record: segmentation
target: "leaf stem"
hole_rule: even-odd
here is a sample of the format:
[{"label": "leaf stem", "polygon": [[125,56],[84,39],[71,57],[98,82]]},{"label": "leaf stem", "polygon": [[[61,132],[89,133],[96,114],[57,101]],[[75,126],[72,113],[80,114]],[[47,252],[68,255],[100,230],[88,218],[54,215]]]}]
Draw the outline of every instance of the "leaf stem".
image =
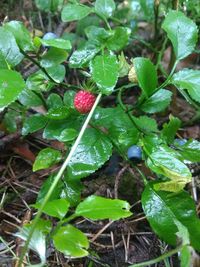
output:
[{"label": "leaf stem", "polygon": [[44,199],[40,208],[34,220],[33,221],[32,227],[25,243],[21,254],[20,257],[18,267],[22,267],[23,260],[26,253],[27,253],[28,247],[35,229],[40,218],[42,214],[43,209],[48,201],[53,191],[58,183],[64,172],[67,166],[79,144],[84,133],[86,129],[101,98],[102,94],[100,93],[97,97],[95,102],[83,125],[79,134],[75,142],[72,147],[70,152],[67,157],[56,176]]},{"label": "leaf stem", "polygon": [[143,267],[151,265],[159,262],[162,261],[167,258],[175,254],[181,250],[182,246],[178,246],[178,247],[160,256],[156,258],[142,263],[134,264],[128,267]]}]

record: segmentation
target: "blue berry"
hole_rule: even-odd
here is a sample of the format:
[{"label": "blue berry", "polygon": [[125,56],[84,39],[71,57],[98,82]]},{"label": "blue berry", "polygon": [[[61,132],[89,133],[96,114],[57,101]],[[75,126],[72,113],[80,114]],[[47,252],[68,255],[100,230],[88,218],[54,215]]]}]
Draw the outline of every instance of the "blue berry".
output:
[{"label": "blue berry", "polygon": [[142,150],[139,146],[135,145],[134,145],[130,147],[129,148],[127,152],[128,159],[129,159],[136,163],[140,162],[142,159]]},{"label": "blue berry", "polygon": [[176,143],[180,146],[182,146],[188,141],[185,139],[175,139],[175,143]]},{"label": "blue berry", "polygon": [[58,38],[58,37],[55,33],[49,32],[45,34],[44,35],[42,39],[45,40],[49,40]]}]

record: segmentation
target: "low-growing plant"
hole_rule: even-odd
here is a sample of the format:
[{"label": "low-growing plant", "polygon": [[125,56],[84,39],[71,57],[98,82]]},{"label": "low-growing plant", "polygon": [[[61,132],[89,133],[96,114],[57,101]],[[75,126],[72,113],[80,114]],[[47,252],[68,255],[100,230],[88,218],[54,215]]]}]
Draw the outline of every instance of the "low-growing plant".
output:
[{"label": "low-growing plant", "polygon": [[[92,195],[81,201],[82,180],[96,171],[108,161],[114,150],[140,174],[144,184],[144,190],[141,199],[144,212],[154,232],[168,244],[176,248],[149,263],[136,264],[132,266],[145,266],[179,252],[181,261],[187,260],[184,267],[190,266],[192,248],[200,252],[200,223],[195,210],[195,203],[188,192],[184,190],[188,183],[192,183],[192,175],[186,163],[200,162],[200,143],[196,140],[177,140],[176,135],[181,125],[181,120],[170,114],[168,122],[158,126],[155,115],[165,111],[170,105],[174,91],[178,92],[195,108],[198,116],[200,107],[200,95],[199,91],[200,71],[193,69],[183,69],[176,71],[177,64],[193,52],[197,43],[198,33],[196,24],[181,11],[169,10],[162,22],[162,28],[165,39],[164,46],[157,55],[156,65],[149,58],[139,57],[129,58],[126,54],[126,48],[131,46],[131,41],[135,35],[135,30],[131,26],[133,22],[128,15],[126,20],[122,14],[127,9],[131,14],[130,1],[127,5],[117,4],[112,0],[97,0],[93,3],[82,4],[77,1],[70,1],[62,7],[63,1],[52,1],[50,7],[42,1],[36,0],[36,6],[44,11],[57,12],[62,8],[61,17],[63,22],[82,21],[77,23],[76,34],[66,34],[57,38],[40,38],[36,36],[32,38],[29,32],[20,21],[11,21],[4,23],[0,28],[0,108],[4,115],[3,123],[9,132],[21,131],[23,138],[40,130],[44,139],[56,140],[65,144],[64,152],[50,147],[40,150],[33,165],[33,172],[62,163],[60,170],[52,174],[44,183],[40,191],[36,203],[31,206],[39,211],[30,223],[22,227],[16,235],[26,241],[19,262],[20,267],[29,248],[39,255],[41,262],[39,266],[46,265],[46,247],[52,240],[55,248],[69,258],[86,257],[90,252],[88,238],[80,230],[73,226],[73,220],[80,216],[94,220],[110,219],[115,220],[131,216],[130,206],[125,200],[109,199]],[[161,60],[167,42],[171,42],[175,57],[174,63],[168,75],[162,66]],[[20,72],[25,61],[31,61],[39,69],[25,79]],[[115,105],[108,107],[101,107],[101,99],[112,94],[116,97]],[[138,162],[146,165],[152,173],[153,181],[142,172]],[[127,105],[124,97],[127,93],[134,95],[135,102]],[[71,76],[76,72],[80,77],[79,83],[69,83]],[[155,14],[146,9],[142,6],[143,14],[151,20]],[[51,219],[41,219],[42,212],[57,219],[52,227]],[[162,82],[157,77],[162,70]],[[59,93],[53,89],[59,88]]]}]

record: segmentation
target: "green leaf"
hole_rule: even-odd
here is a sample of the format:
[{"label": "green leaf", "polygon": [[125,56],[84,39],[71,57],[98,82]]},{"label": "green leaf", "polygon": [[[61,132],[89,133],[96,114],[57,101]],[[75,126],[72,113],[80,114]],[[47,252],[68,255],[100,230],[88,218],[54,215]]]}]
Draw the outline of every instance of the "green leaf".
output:
[{"label": "green leaf", "polygon": [[178,229],[178,232],[176,234],[179,240],[179,243],[180,241],[182,245],[189,245],[190,243],[190,239],[188,229],[179,221],[175,219],[174,220],[174,221]]},{"label": "green leaf", "polygon": [[106,39],[107,40],[111,35],[111,32],[107,31],[103,28],[95,26],[91,25],[93,26],[88,26],[85,30],[86,35],[89,40],[101,43],[104,43]]},{"label": "green leaf", "polygon": [[52,108],[49,110],[48,111],[45,115],[47,118],[55,120],[61,120],[66,118],[70,116],[70,114],[69,110],[66,106],[62,106],[60,107]]},{"label": "green leaf", "polygon": [[0,69],[9,69],[9,67],[4,57],[1,53],[0,51]]},{"label": "green leaf", "polygon": [[169,122],[164,124],[161,133],[162,138],[169,144],[173,143],[173,141],[175,137],[177,131],[180,127],[181,126],[181,122],[178,118],[174,117],[171,114],[169,117]]},{"label": "green leaf", "polygon": [[66,226],[60,227],[53,236],[53,238],[54,244],[56,249],[61,252],[66,256],[71,258],[77,258],[84,257],[88,255],[88,251],[87,250],[89,247],[89,243],[87,238],[81,231],[69,224]]},{"label": "green leaf", "polygon": [[17,122],[21,117],[19,113],[14,110],[9,110],[5,115],[3,119],[3,124],[6,128],[9,131],[7,132],[13,133],[17,131]]},{"label": "green leaf", "polygon": [[26,89],[22,91],[19,96],[18,99],[21,104],[27,107],[28,107],[32,108],[30,107],[42,106],[43,104],[43,102],[41,98],[34,92],[30,90]]},{"label": "green leaf", "polygon": [[104,164],[109,158],[112,154],[112,145],[111,143],[104,134],[92,128],[87,128],[78,146],[70,160],[68,165],[67,172],[69,178],[74,179],[79,179],[85,177],[94,172]]},{"label": "green leaf", "polygon": [[132,117],[135,123],[138,127],[142,131],[146,133],[151,132],[158,132],[157,124],[156,120],[153,119],[149,117],[145,116],[141,116],[137,118],[136,117]]},{"label": "green leaf", "polygon": [[172,94],[169,90],[161,89],[155,93],[144,102],[140,107],[141,110],[148,113],[154,113],[163,111],[169,105],[171,100]]},{"label": "green leaf", "polygon": [[41,71],[38,71],[31,75],[30,75],[26,81],[26,83],[27,89],[31,91],[32,90],[38,92],[44,91],[44,92],[48,91],[52,88],[54,84],[50,81],[49,82],[49,78]]},{"label": "green leaf", "polygon": [[27,135],[27,134],[35,132],[45,127],[45,126],[47,122],[47,118],[44,118],[46,117],[40,114],[35,114],[31,116],[26,118],[23,124],[22,133],[22,135]]},{"label": "green leaf", "polygon": [[[62,219],[66,214],[69,208],[70,204],[66,199],[62,198],[63,199],[57,199],[50,201],[48,201],[46,205],[44,207],[42,211],[46,214],[50,216],[55,217],[59,219]],[[32,205],[32,207],[37,208],[35,209],[40,209],[42,202],[37,202],[37,203]]]},{"label": "green leaf", "polygon": [[18,21],[11,21],[7,23],[3,26],[3,27],[14,35],[16,42],[20,48],[21,49],[24,51],[31,51],[35,50],[34,45],[32,41],[30,33],[23,24],[22,22]]},{"label": "green leaf", "polygon": [[108,95],[112,93],[117,82],[119,73],[119,66],[116,55],[110,55],[106,54],[104,55],[96,56],[91,62],[90,67],[92,78],[97,85],[99,89],[100,89],[102,93]]},{"label": "green leaf", "polygon": [[65,142],[72,141],[78,136],[78,132],[77,130],[72,128],[67,128],[69,129],[64,129],[61,133],[61,134],[57,139],[61,142]]},{"label": "green leaf", "polygon": [[137,143],[139,135],[139,134],[138,130],[134,127],[132,122],[127,114],[118,106],[119,107],[113,108],[97,108],[93,117],[93,122],[96,126],[104,128],[106,132],[109,136],[119,148],[119,149],[125,153],[130,146]]},{"label": "green leaf", "polygon": [[75,109],[74,104],[74,99],[76,92],[73,90],[67,90],[64,95],[63,100],[64,104],[70,109]]},{"label": "green leaf", "polygon": [[191,263],[193,262],[192,255],[192,249],[193,251],[192,247],[188,246],[183,246],[183,247],[180,252],[181,267],[190,267],[194,264]]},{"label": "green leaf", "polygon": [[191,54],[195,47],[197,41],[198,35],[198,30],[196,24],[190,19],[185,16],[182,12],[178,11],[172,11],[171,9],[167,15],[162,25],[162,27],[167,33],[168,37],[171,41],[175,52],[176,58],[180,60],[181,59],[185,58],[187,55]]},{"label": "green leaf", "polygon": [[132,214],[130,211],[130,205],[125,201],[117,199],[108,199],[98,196],[94,196],[94,195],[87,198],[78,205],[75,212],[76,215],[85,217],[86,218],[93,220],[97,220],[108,219],[117,220],[131,216]]},{"label": "green leaf", "polygon": [[64,188],[62,192],[61,196],[64,196],[69,202],[71,206],[77,206],[81,199],[81,194],[84,187],[80,180],[69,180],[67,176],[68,175],[64,175]]},{"label": "green leaf", "polygon": [[63,4],[63,0],[35,0],[35,3],[38,9],[39,9],[46,12],[54,12],[61,9],[61,8]]},{"label": "green leaf", "polygon": [[63,82],[64,78],[65,78],[66,70],[64,66],[62,65],[57,65],[52,67],[46,68],[46,70],[47,72],[53,80],[57,83],[59,83]]},{"label": "green leaf", "polygon": [[25,87],[25,83],[22,77],[18,72],[10,70],[2,69],[0,72],[0,108],[4,108],[6,107],[17,99],[20,94]]},{"label": "green leaf", "polygon": [[67,3],[69,4],[65,5],[63,9],[61,14],[61,18],[63,22],[68,22],[76,20],[80,20],[87,16],[91,13],[92,13],[93,9],[85,5],[80,4],[76,3]]},{"label": "green leaf", "polygon": [[190,141],[189,141],[183,145],[181,147],[176,141],[175,145],[179,150],[179,152],[183,157],[186,160],[188,160],[192,162],[200,162],[200,142],[196,140],[192,140]]},{"label": "green leaf", "polygon": [[0,42],[0,55],[3,56],[7,63],[12,66],[15,66],[20,63],[23,58],[23,56],[20,52],[19,48],[12,33],[2,27],[0,27],[0,37],[1,35]]},{"label": "green leaf", "polygon": [[61,38],[58,38],[54,39],[46,40],[40,39],[41,44],[45,45],[43,46],[48,46],[62,49],[67,50],[71,50],[72,47],[70,42],[71,41],[67,40]]},{"label": "green leaf", "polygon": [[115,2],[116,1],[110,0],[96,0],[95,5],[95,11],[102,16],[106,18],[107,18],[111,17],[116,7]]},{"label": "green leaf", "polygon": [[187,192],[183,191],[176,193],[177,194],[161,191],[154,191],[154,184],[150,183],[146,187],[142,195],[142,203],[143,209],[150,224],[153,229],[159,237],[169,244],[174,245],[175,247],[177,238],[176,236],[177,230],[177,226],[174,221],[175,219],[181,222],[187,229],[189,233],[192,246],[200,252],[200,245],[199,241],[200,235],[200,221],[196,214],[196,209],[195,204],[193,200]]},{"label": "green leaf", "polygon": [[43,56],[40,62],[41,66],[45,68],[55,67],[66,60],[67,58],[68,54],[65,50],[57,48],[51,47],[47,53]]},{"label": "green leaf", "polygon": [[162,183],[159,183],[155,184],[155,189],[160,190],[164,190],[168,191],[175,192],[179,191],[184,188],[184,186],[192,180],[192,176],[187,166],[178,159],[171,153],[163,151],[159,148],[158,150],[152,153],[149,157],[147,161],[148,167],[152,170],[158,174],[162,174],[166,177],[170,178],[171,181]]},{"label": "green leaf", "polygon": [[[49,233],[51,229],[51,223],[52,222],[41,219],[39,219],[34,230],[32,237],[29,244],[29,248],[36,252],[39,256],[40,257],[42,266],[45,264],[46,260],[46,238]],[[19,232],[15,234],[15,235],[23,240],[27,240],[30,232],[32,228],[33,221],[30,222],[32,223],[26,224],[21,228]]]},{"label": "green leaf", "polygon": [[69,60],[70,67],[73,68],[79,68],[83,66],[87,63],[100,51],[100,47],[96,44],[88,41],[88,42],[85,43],[84,46],[83,46],[77,50],[73,52]]},{"label": "green leaf", "polygon": [[152,62],[147,58],[137,57],[133,59],[133,63],[136,73],[139,85],[141,88],[145,96],[147,97],[152,95],[157,86],[158,81],[156,69]]},{"label": "green leaf", "polygon": [[199,86],[200,82],[200,70],[184,69],[174,74],[172,78],[172,83],[182,90],[186,88],[188,92],[192,98],[200,103],[200,90]]},{"label": "green leaf", "polygon": [[106,43],[107,48],[110,50],[118,51],[123,49],[128,43],[129,36],[131,32],[131,30],[129,28],[125,27],[116,27],[113,32],[113,36],[110,38],[109,39]]},{"label": "green leaf", "polygon": [[33,165],[33,171],[38,171],[36,170],[44,169],[48,168],[57,163],[61,160],[62,156],[60,151],[50,148],[44,148],[46,149],[42,149],[37,156],[35,161]]},{"label": "green leaf", "polygon": [[61,96],[55,93],[51,93],[48,97],[46,102],[47,106],[49,109],[53,109],[56,108],[61,107],[63,106],[63,102]]}]

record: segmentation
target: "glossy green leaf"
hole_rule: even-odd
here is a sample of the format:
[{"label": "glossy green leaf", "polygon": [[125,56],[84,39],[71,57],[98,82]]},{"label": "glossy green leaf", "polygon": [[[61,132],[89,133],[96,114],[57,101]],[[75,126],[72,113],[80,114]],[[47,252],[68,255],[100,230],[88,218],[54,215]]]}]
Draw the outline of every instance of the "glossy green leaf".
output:
[{"label": "glossy green leaf", "polygon": [[[46,245],[47,233],[48,235],[51,229],[51,223],[52,222],[41,219],[39,219],[37,223],[31,239],[29,244],[29,248],[36,252],[39,256],[41,260],[41,266],[43,266],[45,264],[46,260]],[[21,228],[19,232],[15,234],[15,235],[23,240],[27,240],[32,227],[33,221],[30,222],[32,223],[26,224]]]},{"label": "glossy green leaf", "polygon": [[88,255],[89,242],[86,236],[79,230],[73,226],[69,224],[66,226],[60,227],[53,236],[53,238],[54,244],[56,249],[61,252],[66,256],[72,258],[77,258],[84,257]]},{"label": "glossy green leaf", "polygon": [[74,179],[79,179],[85,177],[94,172],[104,164],[109,158],[112,154],[112,145],[108,138],[102,133],[92,128],[87,128],[78,146],[70,160],[68,165],[67,172],[69,178]]},{"label": "glossy green leaf", "polygon": [[113,35],[106,43],[106,45],[109,50],[118,51],[123,49],[128,43],[129,36],[131,32],[131,30],[129,28],[125,27],[116,27],[113,31]]},{"label": "glossy green leaf", "polygon": [[[46,214],[50,216],[55,217],[59,219],[62,219],[66,214],[69,208],[70,204],[66,199],[62,198],[63,199],[57,199],[49,201],[47,203],[44,207],[42,211]],[[40,209],[42,202],[36,202],[38,203],[31,205],[35,208],[38,209]]]},{"label": "glossy green leaf", "polygon": [[170,244],[175,246],[177,238],[176,236],[177,230],[177,226],[174,221],[175,219],[181,222],[187,229],[189,233],[190,237],[191,245],[200,252],[200,245],[199,241],[200,235],[200,221],[196,214],[196,209],[195,204],[193,200],[187,192],[183,191],[176,193],[177,194],[161,191],[155,191],[153,183],[147,185],[142,195],[142,203],[143,209],[150,224],[152,228],[161,239]]},{"label": "glossy green leaf", "polygon": [[63,100],[64,104],[70,109],[75,109],[74,104],[74,99],[76,92],[73,90],[67,90],[64,95]]},{"label": "glossy green leaf", "polygon": [[95,5],[95,11],[102,16],[106,18],[107,18],[111,17],[116,7],[115,2],[116,1],[110,0],[96,0]]},{"label": "glossy green leaf", "polygon": [[69,40],[66,40],[61,38],[58,38],[54,39],[46,40],[40,39],[41,44],[45,45],[43,46],[48,46],[62,49],[66,50],[70,50],[72,48],[71,44]]},{"label": "glossy green leaf", "polygon": [[50,109],[52,109],[56,108],[61,107],[63,106],[63,102],[61,97],[60,95],[55,93],[51,93],[48,97],[46,101],[47,107]]},{"label": "glossy green leaf", "polygon": [[71,56],[69,60],[70,67],[74,68],[78,68],[83,66],[87,63],[100,51],[100,47],[95,44],[91,42],[86,42],[82,47],[77,50],[74,51]]},{"label": "glossy green leaf", "polygon": [[0,71],[0,108],[2,108],[6,107],[17,99],[20,94],[25,87],[25,83],[22,77],[19,72],[4,69]]},{"label": "glossy green leaf", "polygon": [[26,28],[22,22],[18,21],[10,21],[4,25],[4,28],[12,33],[15,38],[16,42],[20,48],[24,51],[32,51],[35,49],[31,37],[30,33]]},{"label": "glossy green leaf", "polygon": [[89,40],[96,41],[102,43],[104,43],[111,35],[110,31],[108,31],[101,27],[94,26],[92,25],[93,26],[88,26],[85,30],[86,35]]},{"label": "glossy green leaf", "polygon": [[33,171],[38,171],[36,170],[44,169],[48,168],[57,163],[61,160],[62,156],[60,151],[50,148],[44,148],[46,149],[42,149],[37,156],[35,161],[33,165]]},{"label": "glossy green leaf", "polygon": [[137,118],[136,117],[132,117],[135,123],[141,131],[146,132],[144,133],[153,132],[158,132],[157,124],[156,120],[153,119],[149,117],[145,116],[141,116]]},{"label": "glossy green leaf", "polygon": [[54,120],[62,120],[70,116],[70,113],[67,107],[65,106],[60,106],[62,107],[57,107],[49,109],[47,113],[44,115],[48,118]]},{"label": "glossy green leaf", "polygon": [[22,91],[19,96],[18,99],[21,104],[27,107],[31,107],[42,106],[43,104],[43,102],[41,98],[34,92],[28,89],[26,89]]},{"label": "glossy green leaf", "polygon": [[46,12],[54,12],[61,9],[61,8],[63,4],[63,0],[35,0],[35,3],[38,9],[39,9]]},{"label": "glossy green leaf", "polygon": [[109,199],[102,197],[93,195],[87,198],[78,205],[76,209],[75,214],[79,216],[82,216],[89,219],[96,220],[108,219],[117,220],[131,216],[132,214],[130,211],[130,205],[125,201],[117,199]]},{"label": "glossy green leaf", "polygon": [[146,97],[151,96],[156,88],[157,86],[158,81],[156,69],[152,62],[147,58],[137,57],[133,59],[133,63],[136,73],[139,85],[141,88]]},{"label": "glossy green leaf", "polygon": [[113,108],[97,108],[93,117],[93,122],[96,126],[105,128],[105,131],[114,142],[119,148],[119,149],[125,153],[130,146],[137,143],[139,137],[139,133],[138,131],[134,126],[128,115],[118,106],[119,107]]},{"label": "glossy green leaf", "polygon": [[32,90],[38,92],[44,91],[44,92],[48,91],[53,88],[54,83],[52,83],[46,75],[41,71],[38,71],[31,75],[30,75],[26,81],[26,85],[28,90]]},{"label": "glossy green leaf", "polygon": [[172,80],[173,84],[175,84],[178,88],[183,89],[187,89],[188,92],[192,98],[200,103],[200,86],[199,88],[200,80],[200,70],[184,69],[178,72],[173,75]]},{"label": "glossy green leaf", "polygon": [[45,126],[47,122],[47,118],[43,115],[39,114],[35,114],[26,118],[23,124],[22,133],[22,135],[27,135],[27,134],[35,132],[45,127]]},{"label": "glossy green leaf", "polygon": [[3,56],[3,57],[9,65],[14,66],[15,66],[20,63],[23,58],[23,56],[20,52],[19,48],[12,33],[2,27],[0,27],[0,37],[1,35],[0,42],[0,55]]},{"label": "glossy green leaf", "polygon": [[71,207],[72,206],[77,206],[81,199],[81,194],[84,188],[82,182],[79,180],[69,180],[66,174],[63,178],[64,182],[64,187],[62,192],[61,197],[65,197],[69,202]]},{"label": "glossy green leaf", "polygon": [[162,138],[169,144],[173,143],[173,141],[175,137],[177,131],[180,127],[181,126],[181,122],[178,118],[174,117],[171,114],[169,117],[169,122],[164,124],[161,133]]},{"label": "glossy green leaf", "polygon": [[169,39],[171,40],[177,59],[181,59],[192,53],[195,47],[197,41],[198,35],[198,30],[196,24],[190,19],[186,17],[183,13],[179,11],[175,11],[171,10],[167,15],[162,25],[162,27],[167,33]]},{"label": "glossy green leaf", "polygon": [[65,5],[62,11],[61,16],[62,21],[67,22],[73,21],[76,20],[80,20],[87,16],[88,15],[93,11],[93,9],[85,5],[76,3],[67,3],[69,4]]},{"label": "glossy green leaf", "polygon": [[73,141],[78,135],[78,131],[72,128],[67,128],[69,129],[64,129],[61,133],[61,135],[57,138],[60,142],[64,142]]},{"label": "glossy green leaf", "polygon": [[168,181],[163,183],[158,183],[155,185],[157,190],[163,190],[168,191],[175,192],[179,191],[184,188],[184,186],[192,180],[192,176],[188,167],[173,155],[172,153],[168,152],[162,151],[162,149],[158,149],[158,150],[152,153],[149,157],[147,161],[148,167],[155,172],[155,173],[164,175],[164,176],[169,178],[172,181]]},{"label": "glossy green leaf", "polygon": [[65,66],[61,65],[56,65],[58,66],[55,66],[47,68],[46,69],[47,72],[53,80],[57,83],[59,83],[63,82],[63,81],[65,77],[66,71]]},{"label": "glossy green leaf", "polygon": [[172,95],[172,94],[169,90],[161,89],[158,91],[146,100],[140,107],[141,110],[148,113],[153,113],[160,112],[167,108],[167,107],[170,103]]},{"label": "glossy green leaf", "polygon": [[192,162],[200,162],[200,142],[196,140],[191,140],[181,146],[176,142],[175,145],[179,150],[179,152],[183,157],[186,160],[188,160]]},{"label": "glossy green leaf", "polygon": [[116,55],[110,55],[106,54],[104,55],[96,56],[91,62],[90,67],[92,78],[97,85],[99,89],[100,89],[102,93],[108,95],[112,93],[117,82],[119,73],[119,66]]},{"label": "glossy green leaf", "polygon": [[65,50],[57,48],[51,47],[47,53],[43,56],[40,62],[41,66],[45,68],[55,67],[66,60],[67,60],[68,53]]}]

